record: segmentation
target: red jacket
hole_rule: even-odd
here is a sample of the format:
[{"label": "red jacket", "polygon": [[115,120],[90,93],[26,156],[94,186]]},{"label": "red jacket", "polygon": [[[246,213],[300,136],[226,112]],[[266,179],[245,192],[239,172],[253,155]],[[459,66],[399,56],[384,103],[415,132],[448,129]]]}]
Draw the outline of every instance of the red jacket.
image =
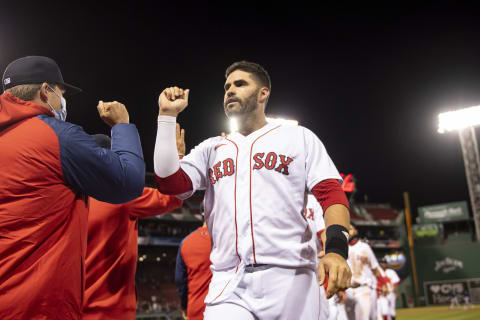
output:
[{"label": "red jacket", "polygon": [[[97,147],[94,140],[78,126],[55,119],[50,111],[32,102],[25,102],[6,92],[0,98],[0,291],[0,320],[13,319],[80,319],[83,302],[84,274],[84,260],[87,241],[87,195],[94,195],[107,201],[128,201],[140,195],[137,185],[144,184],[144,166],[138,134],[133,124],[112,128],[112,135],[128,135],[127,131],[136,135],[134,143],[130,137],[128,143],[138,144],[130,148],[124,145],[126,141],[117,141],[117,148],[129,152],[126,156],[104,151]],[[131,188],[123,188],[127,183]]]},{"label": "red jacket", "polygon": [[135,276],[138,251],[137,241],[138,235],[138,218],[143,218],[169,212],[181,206],[182,201],[172,196],[163,195],[155,189],[145,188],[141,197],[127,203],[119,205],[114,205],[98,201],[94,199],[90,199],[90,211],[88,221],[88,243],[86,263],[86,287],[83,319],[121,320],[134,319],[136,311]]},{"label": "red jacket", "polygon": [[187,310],[187,316],[189,320],[202,320],[205,307],[204,301],[207,294],[212,275],[210,268],[211,239],[207,227],[200,227],[185,238],[180,245],[177,257],[175,275],[175,281],[177,286],[182,308]]}]

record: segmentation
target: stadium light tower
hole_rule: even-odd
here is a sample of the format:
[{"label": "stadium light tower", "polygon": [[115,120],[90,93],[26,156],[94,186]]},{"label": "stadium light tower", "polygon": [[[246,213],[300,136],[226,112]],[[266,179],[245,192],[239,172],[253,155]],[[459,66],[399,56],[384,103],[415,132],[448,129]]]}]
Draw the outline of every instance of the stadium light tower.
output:
[{"label": "stadium light tower", "polygon": [[480,125],[480,106],[475,106],[448,112],[439,114],[439,123],[438,132],[442,134],[451,131],[458,131],[459,135],[465,168],[466,175],[475,226],[476,239],[480,242],[480,160],[474,126]]}]

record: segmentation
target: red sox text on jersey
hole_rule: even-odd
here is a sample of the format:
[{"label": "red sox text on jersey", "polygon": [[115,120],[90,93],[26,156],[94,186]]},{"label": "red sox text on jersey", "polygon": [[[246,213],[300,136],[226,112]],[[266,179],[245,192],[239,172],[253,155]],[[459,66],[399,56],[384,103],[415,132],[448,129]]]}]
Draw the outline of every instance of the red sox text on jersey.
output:
[{"label": "red sox text on jersey", "polygon": [[[270,170],[274,170],[285,175],[289,175],[288,166],[293,160],[293,158],[280,154],[274,152],[270,152],[265,156],[264,152],[260,153],[256,153],[253,157],[255,163],[252,170],[259,170],[263,168]],[[210,182],[213,186],[220,178],[233,175],[235,171],[234,160],[230,158],[228,158],[222,161],[218,161],[213,167],[208,169]]]}]

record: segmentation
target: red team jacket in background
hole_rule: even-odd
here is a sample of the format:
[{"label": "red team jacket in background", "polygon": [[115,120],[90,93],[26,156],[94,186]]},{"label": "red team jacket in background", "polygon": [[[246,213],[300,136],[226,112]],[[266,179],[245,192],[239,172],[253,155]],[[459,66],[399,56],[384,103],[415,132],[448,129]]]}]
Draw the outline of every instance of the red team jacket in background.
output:
[{"label": "red team jacket in background", "polygon": [[207,294],[212,275],[210,269],[211,238],[206,227],[200,227],[185,238],[180,245],[177,257],[175,275],[175,280],[180,298],[181,302],[181,306],[183,310],[187,309],[187,318],[190,320],[202,320],[205,307],[204,301]]},{"label": "red team jacket in background", "polygon": [[114,205],[90,199],[90,211],[88,219],[88,243],[86,263],[86,287],[83,319],[123,320],[135,318],[136,308],[135,279],[138,251],[137,241],[138,233],[138,218],[143,218],[169,212],[181,206],[183,202],[176,197],[163,195],[155,189],[145,188],[141,197],[127,203],[119,205]]},{"label": "red team jacket in background", "polygon": [[[78,126],[55,119],[50,111],[32,102],[25,102],[7,92],[0,96],[0,320],[16,319],[80,319],[84,285],[84,262],[87,240],[87,194],[113,202],[124,202],[138,197],[143,187],[145,170],[139,138],[134,125],[128,124],[116,125],[112,130],[112,138],[118,141],[116,147],[127,152],[123,155],[118,152],[105,151],[97,147],[94,140]],[[130,187],[119,190],[122,184]]]}]

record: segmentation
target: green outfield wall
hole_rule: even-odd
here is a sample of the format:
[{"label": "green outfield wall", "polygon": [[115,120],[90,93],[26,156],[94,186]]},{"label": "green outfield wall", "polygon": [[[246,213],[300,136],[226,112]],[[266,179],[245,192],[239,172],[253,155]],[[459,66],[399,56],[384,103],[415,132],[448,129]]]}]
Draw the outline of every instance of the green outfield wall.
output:
[{"label": "green outfield wall", "polygon": [[[480,279],[480,244],[475,242],[469,241],[468,235],[463,238],[461,234],[460,236],[450,238],[446,243],[442,244],[420,245],[416,242],[415,251],[415,257],[419,282],[420,296],[424,296],[428,305],[432,294],[430,286],[434,285],[434,290],[444,290],[446,296],[450,287],[455,287],[455,283],[463,282],[464,286],[469,288],[479,282],[474,279]],[[458,291],[462,291],[462,285],[457,285]],[[432,298],[429,303],[432,304]]]}]

